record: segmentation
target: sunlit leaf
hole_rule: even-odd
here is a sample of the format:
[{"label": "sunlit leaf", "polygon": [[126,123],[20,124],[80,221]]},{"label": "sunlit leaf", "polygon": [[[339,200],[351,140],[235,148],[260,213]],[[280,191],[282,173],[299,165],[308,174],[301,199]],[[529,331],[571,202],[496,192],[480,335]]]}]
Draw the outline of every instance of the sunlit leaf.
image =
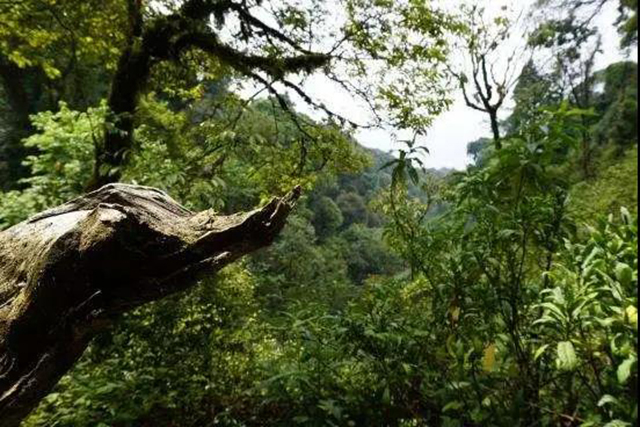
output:
[{"label": "sunlit leaf", "polygon": [[482,361],[483,368],[486,372],[490,372],[493,370],[495,363],[496,346],[494,342],[485,348]]},{"label": "sunlit leaf", "polygon": [[556,365],[559,370],[568,371],[575,369],[578,363],[578,360],[573,343],[569,341],[563,341],[558,343],[557,348]]},{"label": "sunlit leaf", "polygon": [[618,366],[617,372],[617,376],[619,383],[624,384],[628,380],[631,374],[633,366],[637,360],[635,356],[631,356],[624,361]]},{"label": "sunlit leaf", "polygon": [[546,344],[538,348],[534,354],[534,360],[537,360],[545,351],[549,346],[549,344]]}]

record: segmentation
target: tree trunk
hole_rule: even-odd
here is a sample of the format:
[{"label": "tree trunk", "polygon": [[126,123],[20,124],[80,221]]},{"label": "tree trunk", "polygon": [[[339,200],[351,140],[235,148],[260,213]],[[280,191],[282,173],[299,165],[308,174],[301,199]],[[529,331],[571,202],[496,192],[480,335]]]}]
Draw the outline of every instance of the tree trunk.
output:
[{"label": "tree trunk", "polygon": [[127,51],[120,58],[112,84],[108,101],[109,115],[105,126],[103,146],[99,149],[95,164],[94,176],[87,189],[94,190],[108,184],[118,181],[121,175],[121,168],[125,163],[126,157],[133,145],[134,115],[142,88],[148,78],[150,70],[150,58],[146,52]]},{"label": "tree trunk", "polygon": [[31,77],[32,90],[39,84],[37,72],[32,69],[22,69],[0,54],[0,81],[9,109],[6,115],[6,124],[7,128],[0,137],[0,190],[9,190],[15,187],[18,180],[26,175],[26,169],[22,163],[27,154],[27,149],[22,145],[21,140],[29,135],[32,130],[29,115],[35,112],[33,106],[34,102],[29,95],[25,76]]},{"label": "tree trunk", "polygon": [[276,199],[259,210],[227,216],[215,216],[212,211],[193,213],[182,207],[164,193],[153,188],[120,184],[111,184],[61,206],[47,211],[0,233],[0,427],[16,427],[49,391],[80,356],[94,335],[109,325],[114,317],[125,311],[192,286],[202,274],[210,274],[246,254],[271,243],[281,229],[300,192],[298,187],[283,199]]},{"label": "tree trunk", "polygon": [[500,150],[502,147],[499,123],[497,115],[497,110],[489,110],[488,113],[490,117],[490,120],[493,137],[494,145],[496,150]]},{"label": "tree trunk", "polygon": [[88,191],[95,190],[105,185],[119,181],[122,167],[126,162],[126,157],[133,146],[134,116],[140,94],[149,77],[152,59],[149,45],[154,42],[166,48],[167,36],[161,29],[154,27],[164,37],[157,37],[153,40],[145,40],[142,23],[142,2],[138,0],[127,0],[130,25],[126,46],[120,55],[110,88],[107,104],[109,109],[109,114],[104,127],[104,140],[101,146],[96,147],[96,154],[93,177],[86,187]]}]

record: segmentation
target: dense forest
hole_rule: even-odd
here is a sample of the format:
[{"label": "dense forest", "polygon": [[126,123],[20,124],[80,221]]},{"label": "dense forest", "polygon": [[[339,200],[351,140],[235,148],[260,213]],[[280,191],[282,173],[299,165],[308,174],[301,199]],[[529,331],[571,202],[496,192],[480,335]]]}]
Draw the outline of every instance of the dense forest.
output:
[{"label": "dense forest", "polygon": [[[426,0],[156,0],[0,0],[0,356],[0,426],[551,426],[631,427],[638,424],[637,299],[638,66],[632,58],[602,65],[603,33],[615,35],[620,53],[637,51],[637,0],[538,0],[518,15],[519,1],[495,11],[485,2],[457,1],[454,9]],[[53,339],[40,323],[18,340],[19,304],[46,288],[36,280],[9,287],[11,249],[2,249],[3,241],[38,219],[33,215],[116,182],[161,189],[191,212],[209,209],[231,218],[301,189],[301,194],[278,237],[214,273],[201,275],[196,286],[129,307],[109,320],[63,377],[46,387],[46,395],[26,417],[14,415],[12,371],[38,369],[19,357],[14,343]],[[457,98],[487,119],[486,133],[467,143],[467,170],[426,168],[428,130]],[[358,144],[358,129],[381,128],[398,130],[393,151],[385,152]],[[320,75],[342,89],[333,105],[314,98],[305,79]],[[370,111],[366,124],[339,112],[338,106],[357,102]],[[55,283],[45,302],[54,306],[72,294],[65,283]],[[604,26],[595,22],[606,8],[616,8],[616,20]],[[132,251],[152,250],[134,238]],[[67,270],[79,269],[70,255]],[[35,260],[20,260],[25,269]]]}]

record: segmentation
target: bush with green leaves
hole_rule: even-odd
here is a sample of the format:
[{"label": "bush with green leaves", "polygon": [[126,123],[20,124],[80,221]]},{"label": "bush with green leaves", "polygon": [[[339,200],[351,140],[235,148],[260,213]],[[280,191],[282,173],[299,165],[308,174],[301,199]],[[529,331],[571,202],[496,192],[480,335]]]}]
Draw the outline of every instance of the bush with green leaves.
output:
[{"label": "bush with green leaves", "polygon": [[637,356],[638,334],[637,311],[637,256],[637,220],[623,207],[619,220],[610,215],[608,219],[601,218],[595,227],[589,227],[584,240],[576,242],[567,241],[560,260],[549,274],[551,286],[543,291],[544,301],[538,305],[542,315],[534,323],[539,329],[539,347],[534,355],[549,381],[549,387],[544,392],[545,399],[564,403],[564,407],[557,408],[564,414],[580,413],[582,425],[630,426],[637,422]]},{"label": "bush with green leaves", "polygon": [[105,120],[106,108],[104,104],[97,108],[91,108],[84,112],[70,110],[66,104],[61,103],[57,112],[44,112],[33,116],[33,126],[39,131],[24,141],[24,145],[32,150],[32,154],[28,156],[24,163],[31,170],[31,176],[20,180],[25,189],[21,191],[15,190],[0,195],[0,229],[18,222],[30,215],[74,197],[81,193],[84,186],[93,172],[95,144],[99,143],[100,133]]},{"label": "bush with green leaves", "polygon": [[[581,112],[563,106],[557,110],[542,109],[527,126],[505,140],[502,149],[490,155],[483,166],[466,171],[446,185],[441,197],[449,201],[449,211],[433,220],[426,213],[431,207],[406,197],[403,180],[396,180],[396,189],[381,204],[391,219],[385,235],[411,266],[421,288],[418,294],[427,306],[415,311],[438,320],[425,329],[435,337],[432,360],[441,360],[436,389],[429,397],[443,425],[557,425],[561,424],[622,425],[637,423],[634,350],[637,335],[636,314],[637,236],[635,221],[625,212],[622,225],[604,221],[598,230],[586,234],[574,222],[568,204],[569,183],[562,170],[575,151]],[[564,314],[562,326],[549,327],[555,312]],[[584,274],[592,289],[585,289],[577,278]],[[591,263],[603,258],[607,263],[594,268]],[[568,305],[560,309],[554,303]]]},{"label": "bush with green leaves", "polygon": [[142,307],[123,317],[113,330],[98,337],[73,370],[62,379],[54,392],[47,396],[34,414],[25,421],[24,426],[169,425],[174,420],[183,425],[203,425],[207,423],[225,423],[230,419],[247,417],[254,413],[255,395],[254,382],[259,376],[259,367],[277,354],[273,340],[257,319],[257,306],[254,294],[255,280],[241,263],[226,268],[217,278],[205,281],[193,291]]},{"label": "bush with green leaves", "polygon": [[622,206],[627,207],[632,214],[637,216],[638,174],[638,151],[636,145],[618,156],[612,156],[610,152],[603,153],[597,177],[592,180],[580,182],[574,185],[570,191],[569,208],[573,217],[580,222],[594,222],[601,214],[617,214]]}]

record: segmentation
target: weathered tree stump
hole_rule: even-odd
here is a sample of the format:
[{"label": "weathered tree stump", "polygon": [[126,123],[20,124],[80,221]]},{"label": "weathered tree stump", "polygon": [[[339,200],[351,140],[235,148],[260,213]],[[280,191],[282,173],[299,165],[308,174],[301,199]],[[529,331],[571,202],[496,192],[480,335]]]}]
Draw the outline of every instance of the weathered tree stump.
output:
[{"label": "weathered tree stump", "polygon": [[194,213],[181,206],[162,191],[147,187],[119,184],[110,184],[96,191],[38,215],[0,233],[0,427],[17,426],[79,358],[95,334],[107,327],[118,314],[150,301],[156,300],[194,285],[202,274],[210,274],[246,254],[271,243],[283,226],[300,192],[298,188],[282,199],[275,199],[260,210],[228,216],[215,216],[212,211]]}]

